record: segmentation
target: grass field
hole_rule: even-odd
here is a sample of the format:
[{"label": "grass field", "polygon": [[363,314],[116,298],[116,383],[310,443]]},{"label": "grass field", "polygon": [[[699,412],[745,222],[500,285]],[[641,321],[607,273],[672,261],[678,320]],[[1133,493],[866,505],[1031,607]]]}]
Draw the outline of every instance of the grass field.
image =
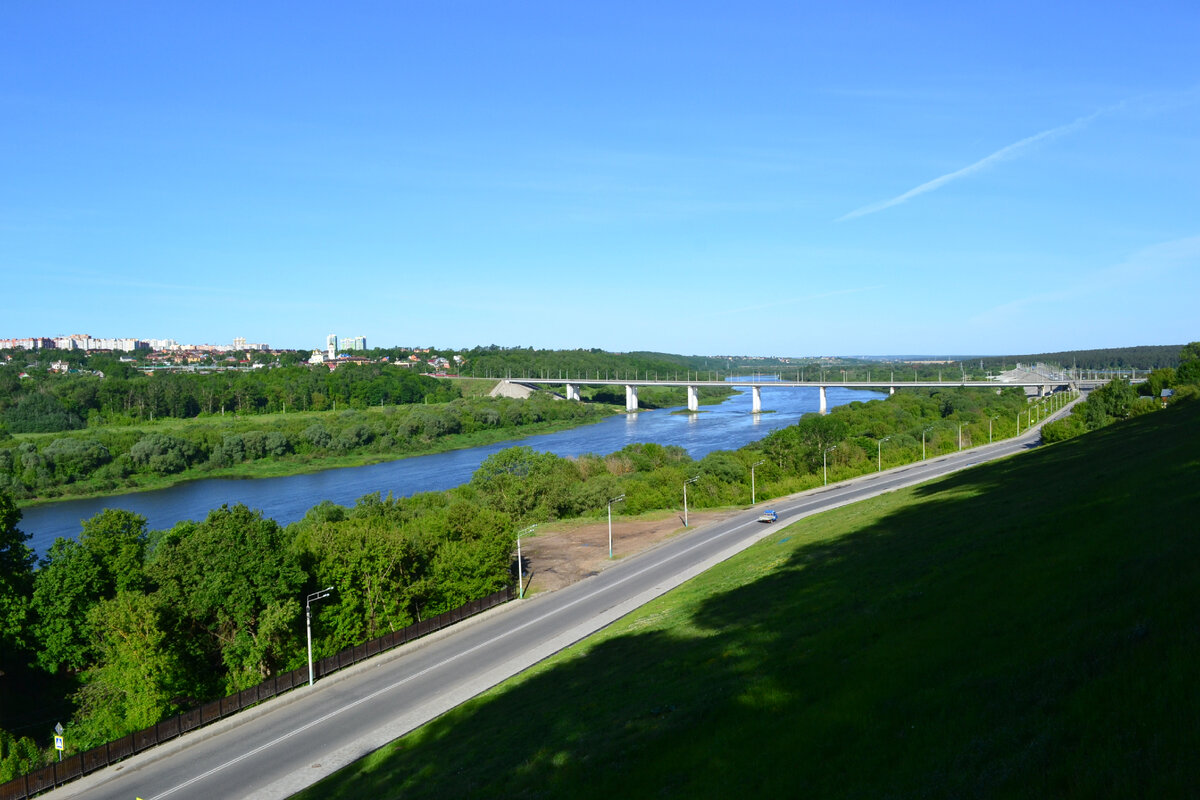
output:
[{"label": "grass field", "polygon": [[1200,785],[1200,688],[1200,404],[1191,404],[796,523],[579,644],[327,779],[302,798],[475,797],[1164,797],[1195,796]]}]

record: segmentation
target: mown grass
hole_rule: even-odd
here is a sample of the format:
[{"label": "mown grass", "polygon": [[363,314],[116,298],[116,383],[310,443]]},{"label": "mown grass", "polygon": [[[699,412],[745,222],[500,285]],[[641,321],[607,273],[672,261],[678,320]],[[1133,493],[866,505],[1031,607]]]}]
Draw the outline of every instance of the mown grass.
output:
[{"label": "mown grass", "polygon": [[340,772],[301,795],[306,798],[535,797],[1180,797],[1197,792],[1200,696],[1195,671],[1200,659],[1200,405],[1195,403],[799,522],[582,642]]}]

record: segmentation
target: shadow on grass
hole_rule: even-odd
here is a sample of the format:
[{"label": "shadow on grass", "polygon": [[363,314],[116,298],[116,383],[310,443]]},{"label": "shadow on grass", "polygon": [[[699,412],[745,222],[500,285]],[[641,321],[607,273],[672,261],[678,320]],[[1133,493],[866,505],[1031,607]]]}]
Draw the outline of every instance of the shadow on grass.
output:
[{"label": "shadow on grass", "polygon": [[936,796],[1184,796],[1195,788],[1192,758],[1200,743],[1194,720],[1200,701],[1192,674],[1200,644],[1200,542],[1197,538],[1199,403],[924,486],[851,506],[792,526],[617,624],[603,636],[536,670],[523,681],[469,703],[310,790],[310,797],[691,797],[766,796],[913,797]]}]

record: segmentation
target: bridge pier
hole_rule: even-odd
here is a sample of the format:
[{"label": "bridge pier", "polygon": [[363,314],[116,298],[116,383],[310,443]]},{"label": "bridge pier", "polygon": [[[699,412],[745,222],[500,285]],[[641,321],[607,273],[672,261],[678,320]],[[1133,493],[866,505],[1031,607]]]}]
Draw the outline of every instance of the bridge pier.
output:
[{"label": "bridge pier", "polygon": [[761,413],[762,409],[761,391],[761,387],[757,386],[752,386],[752,413]]},{"label": "bridge pier", "polygon": [[890,385],[889,390],[889,396],[894,395],[895,393],[895,387]]},{"label": "bridge pier", "polygon": [[638,409],[637,385],[627,384],[625,388],[626,390],[626,411],[637,411]]},{"label": "bridge pier", "polygon": [[690,412],[694,412],[698,411],[698,387],[690,384],[687,388],[687,407]]},{"label": "bridge pier", "polygon": [[827,404],[826,387],[822,384],[819,388],[819,413],[823,415],[827,413],[828,408]]},{"label": "bridge pier", "polygon": [[580,387],[576,384],[567,383],[565,387],[565,395],[567,400],[581,401],[580,391]]}]

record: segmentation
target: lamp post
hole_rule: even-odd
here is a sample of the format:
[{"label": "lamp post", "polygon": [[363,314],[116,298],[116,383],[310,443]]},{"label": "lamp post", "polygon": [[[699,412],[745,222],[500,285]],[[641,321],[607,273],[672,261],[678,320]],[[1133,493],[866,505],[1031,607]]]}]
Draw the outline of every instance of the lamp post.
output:
[{"label": "lamp post", "polygon": [[922,432],[922,461],[926,460],[926,444],[925,435],[932,430],[932,426],[925,428]]},{"label": "lamp post", "polygon": [[881,472],[881,459],[882,443],[889,440],[892,437],[888,436],[878,440],[877,463],[877,472]]},{"label": "lamp post", "polygon": [[836,445],[823,450],[823,471],[824,485],[828,485],[827,470],[827,454],[837,449]]},{"label": "lamp post", "polygon": [[961,451],[962,449],[962,428],[965,423],[961,422],[958,425],[958,450]]},{"label": "lamp post", "polygon": [[517,533],[518,578],[519,588],[519,592],[518,599],[523,599],[523,562],[520,543],[521,537],[532,533],[537,526],[535,523],[523,529]]},{"label": "lamp post", "polygon": [[756,467],[765,463],[765,460],[760,460],[751,465],[752,491],[752,505],[756,504],[756,495],[755,472]]},{"label": "lamp post", "polygon": [[314,677],[311,636],[311,605],[314,601],[318,601],[329,596],[334,587],[330,586],[308,595],[306,601],[306,620],[307,652],[309,679],[309,685],[312,686],[314,682]]},{"label": "lamp post", "polygon": [[611,560],[613,557],[612,519],[611,511],[611,507],[614,503],[622,501],[625,499],[625,493],[615,498],[609,500],[607,504],[608,510],[608,526],[609,548],[609,556]]},{"label": "lamp post", "polygon": [[699,480],[699,474],[689,479],[685,480],[683,487],[684,511],[684,524],[685,528],[688,527],[688,515],[687,492],[687,485],[694,483]]},{"label": "lamp post", "polygon": [[999,418],[997,416],[993,416],[989,418],[989,444],[992,444],[993,440],[993,421]]}]

